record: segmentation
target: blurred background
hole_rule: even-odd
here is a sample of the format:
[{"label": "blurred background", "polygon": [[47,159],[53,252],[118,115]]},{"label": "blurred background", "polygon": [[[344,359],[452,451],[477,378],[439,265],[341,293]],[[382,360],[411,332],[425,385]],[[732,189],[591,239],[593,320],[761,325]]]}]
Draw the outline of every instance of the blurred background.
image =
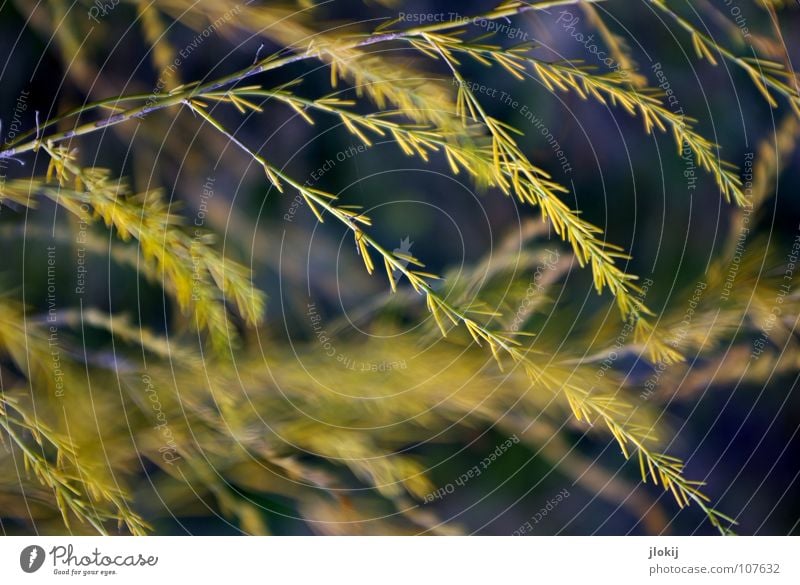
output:
[{"label": "blurred background", "polygon": [[[219,249],[254,270],[255,284],[269,295],[263,334],[242,334],[255,346],[303,347],[312,355],[328,352],[315,327],[317,313],[339,360],[329,368],[363,367],[360,344],[385,344],[416,330],[425,311],[408,314],[392,301],[385,279],[367,275],[346,230],[333,222],[322,223],[294,194],[270,187],[257,167],[222,136],[200,125],[189,111],[169,109],[73,141],[84,164],[111,168],[141,191],[161,186],[180,215],[219,234]],[[710,263],[730,245],[736,215],[705,172],[688,181],[685,164],[670,134],[646,134],[639,119],[574,93],[550,93],[535,78],[519,82],[501,70],[464,60],[464,77],[487,88],[479,97],[488,114],[519,128],[521,150],[570,190],[563,198],[633,256],[625,269],[655,283],[646,300],[655,313],[686,305],[685,291],[706,280]],[[57,114],[110,96],[167,91],[189,81],[212,79],[244,67],[282,47],[273,17],[269,28],[244,10],[279,9],[275,3],[156,1],[157,12],[143,12],[142,2],[0,1],[0,117],[4,142],[15,127],[27,131]],[[387,138],[367,148],[334,119],[316,118],[313,126],[283,104],[266,104],[264,114],[225,112],[219,116],[241,139],[299,181],[336,194],[349,204],[362,205],[373,220],[373,233],[385,247],[411,253],[426,262],[426,270],[457,281],[510,238],[535,231],[538,250],[555,251],[568,262],[569,250],[538,219],[537,212],[495,192],[476,189],[463,174],[452,176],[442,156],[427,163],[405,155]],[[676,432],[669,451],[687,460],[687,476],[705,478],[716,508],[736,517],[741,534],[799,534],[800,410],[796,368],[767,372],[763,380],[716,383],[700,357],[658,389],[662,417]],[[713,534],[696,508],[679,511],[669,496],[649,485],[629,493],[615,483],[619,478],[636,483],[636,464],[625,463],[611,439],[591,437],[575,426],[556,428],[569,446],[564,457],[551,457],[526,442],[514,443],[482,474],[424,506],[469,533],[484,534],[531,534]],[[598,7],[606,25],[625,41],[642,75],[675,93],[674,105],[696,120],[699,132],[721,145],[721,157],[741,167],[778,151],[779,136],[797,135],[790,107],[771,108],[745,74],[723,60],[716,66],[697,59],[690,39],[647,2],[608,1]],[[24,302],[32,315],[47,315],[46,249],[77,222],[44,202],[34,212],[3,207],[0,218],[3,241],[0,275],[3,290]],[[60,306],[129,314],[134,323],[166,335],[179,319],[168,296],[127,267],[109,262],[109,254],[90,255],[85,295],[73,295],[74,265],[59,265]],[[785,264],[800,226],[798,153],[782,144],[778,171],[762,206],[750,218],[754,279]],[[604,69],[587,40],[605,46],[587,12],[576,4],[501,19],[506,28],[492,39],[505,46],[526,40],[537,44],[535,55],[548,60],[577,60]],[[577,343],[616,315],[610,296],[595,294],[588,271],[572,269],[548,292],[536,343]],[[364,32],[397,15],[479,14],[495,7],[488,2],[336,2],[297,4],[310,28],[327,30],[349,21]],[[423,460],[433,486],[444,489],[503,444],[509,433],[479,424],[450,441],[421,440],[407,450]],[[753,2],[741,2],[738,25],[727,2],[672,3],[737,55],[751,51],[740,27],[776,39],[769,13]],[[234,534],[242,527],[189,501],[183,507],[152,504],[149,519],[159,534]],[[250,493],[244,483],[237,488],[260,508],[273,534],[307,534],[321,531],[303,517],[290,497]],[[317,96],[330,92],[328,67],[301,63],[270,73],[265,83],[276,84],[302,76],[302,92]],[[779,11],[788,58],[797,58],[800,11],[791,6]],[[2,170],[8,178],[45,172],[41,154],[30,153]],[[376,386],[398,371],[416,367],[412,357],[371,363]],[[98,330],[84,335],[97,360],[108,358],[108,333]],[[31,527],[0,509],[4,534],[28,533]],[[409,48],[391,45],[382,50],[399,64],[420,60]],[[211,12],[233,11],[231,23],[206,33]],[[158,485],[142,481],[136,501],[157,501]],[[631,359],[627,375],[644,381],[651,371]],[[447,74],[436,63],[421,61],[421,75]],[[419,305],[407,284],[398,283],[403,302]],[[183,56],[178,68],[164,67],[175,54]],[[601,466],[611,479],[592,475]],[[143,479],[149,470],[132,471]],[[540,514],[561,493],[562,499]]]}]

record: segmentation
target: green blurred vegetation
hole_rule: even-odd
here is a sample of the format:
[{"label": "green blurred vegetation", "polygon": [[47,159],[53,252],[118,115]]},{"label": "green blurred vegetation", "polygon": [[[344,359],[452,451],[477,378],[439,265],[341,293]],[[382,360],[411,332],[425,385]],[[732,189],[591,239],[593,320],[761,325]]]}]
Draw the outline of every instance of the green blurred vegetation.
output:
[{"label": "green blurred vegetation", "polygon": [[[306,534],[594,534],[727,532],[783,534],[797,532],[797,315],[796,277],[798,88],[792,66],[798,10],[775,2],[743,1],[739,20],[725,2],[483,2],[256,2],[167,0],[108,3],[18,0],[0,7],[2,131],[0,309],[0,525],[5,533]],[[464,27],[448,15],[470,15]]]}]

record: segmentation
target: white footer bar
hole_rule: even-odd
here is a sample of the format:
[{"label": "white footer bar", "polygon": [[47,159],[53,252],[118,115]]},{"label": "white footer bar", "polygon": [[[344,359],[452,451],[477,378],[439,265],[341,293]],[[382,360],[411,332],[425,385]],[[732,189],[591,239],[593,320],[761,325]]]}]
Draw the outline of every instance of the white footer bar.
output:
[{"label": "white footer bar", "polygon": [[434,583],[530,583],[554,581],[561,583],[594,582],[598,579],[616,584],[667,583],[756,583],[761,584],[800,583],[800,537],[556,537],[186,537],[41,537],[0,537],[0,583],[103,583],[116,584],[169,583],[169,579],[198,579],[202,583],[279,583],[314,583],[336,585]]}]

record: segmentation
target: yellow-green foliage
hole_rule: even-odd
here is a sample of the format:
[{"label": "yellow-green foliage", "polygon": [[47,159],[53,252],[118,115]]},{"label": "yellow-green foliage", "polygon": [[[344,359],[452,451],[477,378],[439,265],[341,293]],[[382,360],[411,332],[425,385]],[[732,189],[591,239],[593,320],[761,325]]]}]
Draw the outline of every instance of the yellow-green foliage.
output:
[{"label": "yellow-green foliage", "polygon": [[[739,323],[747,322],[750,336],[765,333],[784,343],[788,326],[759,330],[775,284],[766,278],[752,282],[753,299],[733,296],[723,312],[702,304],[689,334],[678,335],[681,308],[657,316],[646,306],[636,277],[623,267],[629,255],[562,199],[568,192],[519,147],[517,129],[491,116],[464,76],[465,59],[501,69],[521,84],[536,80],[543,93],[572,92],[585,99],[617,107],[642,120],[645,132],[667,132],[714,179],[721,197],[733,206],[755,207],[767,197],[778,166],[775,152],[762,151],[757,176],[761,186],[748,196],[735,167],[719,157],[719,146],[696,130],[696,120],[673,113],[634,62],[626,44],[588,3],[582,7],[622,67],[618,72],[600,71],[577,61],[551,62],[534,56],[533,47],[492,44],[457,21],[413,27],[389,20],[373,31],[354,25],[329,28],[314,19],[313,2],[260,5],[226,1],[159,0],[134,3],[155,64],[162,70],[174,54],[166,23],[175,18],[198,31],[234,13],[235,27],[260,35],[285,48],[237,72],[198,82],[172,80],[160,96],[129,95],[91,103],[45,121],[7,146],[0,156],[19,159],[36,152],[50,161],[47,175],[4,182],[0,202],[30,207],[46,197],[87,223],[100,220],[123,241],[134,239],[144,277],[163,287],[200,331],[207,331],[212,351],[206,355],[133,325],[126,317],[92,310],[64,317],[66,327],[104,329],[122,346],[140,345],[147,359],[83,364],[79,353],[63,352],[61,371],[69,386],[70,401],[57,401],[45,329],[9,298],[0,300],[0,349],[16,370],[3,376],[0,423],[8,448],[0,454],[2,512],[47,523],[55,506],[70,530],[110,531],[115,523],[132,533],[146,532],[155,507],[135,497],[143,458],[162,468],[154,479],[168,506],[180,507],[190,493],[213,496],[217,507],[250,533],[268,531],[258,507],[231,486],[290,498],[318,532],[458,532],[415,504],[434,489],[423,462],[403,451],[420,437],[439,434],[443,443],[461,443],[470,428],[494,426],[553,457],[561,457],[562,438],[551,443],[541,429],[561,429],[563,419],[612,435],[624,458],[635,459],[642,479],[671,492],[678,506],[697,505],[722,533],[734,522],[711,505],[701,482],[684,476],[682,460],[663,452],[671,431],[660,417],[658,401],[636,401],[639,389],[612,371],[596,376],[623,323],[634,331],[624,350],[670,366],[670,379],[689,373],[686,353],[716,359],[716,345],[743,333]],[[429,325],[392,343],[341,341],[342,348],[367,363],[385,363],[414,358],[414,368],[394,370],[369,380],[322,357],[312,341],[291,348],[269,340],[263,352],[242,340],[241,350],[230,351],[238,337],[232,311],[249,327],[261,326],[266,298],[252,285],[250,269],[218,253],[213,234],[192,235],[158,189],[136,194],[118,172],[81,163],[80,137],[157,114],[177,115],[180,109],[194,114],[192,125],[203,124],[263,169],[263,185],[298,194],[320,221],[335,221],[348,229],[367,273],[383,272],[401,310],[424,321],[414,298],[397,291],[395,274],[401,273],[419,295],[444,341],[432,341]],[[530,350],[536,313],[550,308],[544,296],[521,318],[522,328],[509,328],[513,302],[541,250],[533,227],[525,238],[455,278],[425,272],[424,259],[385,249],[371,233],[372,221],[364,212],[323,189],[308,186],[235,136],[219,119],[227,109],[257,119],[261,114],[301,116],[308,124],[335,120],[369,148],[378,138],[393,140],[404,154],[469,177],[478,187],[510,196],[524,206],[532,206],[564,241],[563,262],[550,287],[575,264],[589,268],[597,293],[608,292],[619,308],[620,320],[607,320],[590,337],[577,333],[566,347],[543,340]],[[771,106],[782,96],[797,111],[800,100],[790,72],[775,60],[741,56],[707,37],[665,1],[649,0],[653,8],[674,21],[689,37],[698,57],[716,64],[724,60],[744,70]],[[271,85],[271,74],[314,59],[330,70],[330,89],[317,93],[296,81]],[[533,4],[510,1],[482,16],[494,20],[573,3],[559,0]],[[722,255],[712,267],[707,287],[722,287],[729,256]],[[786,118],[780,152],[792,151],[798,130],[796,119]],[[58,42],[64,54],[78,53],[72,37],[59,26]],[[741,283],[757,274],[755,250],[741,268]],[[81,54],[73,71],[80,85],[91,66]],[[787,320],[800,311],[796,294],[783,305]],[[513,291],[497,310],[492,285]],[[380,52],[386,46],[410,50],[402,60]],[[154,425],[153,395],[169,427]],[[758,369],[778,361],[788,369],[786,356],[765,356]],[[375,489],[343,496],[356,483]],[[52,18],[63,10],[63,2],[51,0]],[[268,327],[259,331],[261,341],[276,339]],[[493,271],[488,282],[477,276],[489,265]],[[400,514],[381,522],[388,505]],[[585,474],[585,482],[596,487],[597,475]],[[36,505],[22,510],[26,494]],[[760,3],[771,11],[782,3]],[[635,497],[625,505],[643,508]],[[94,425],[83,424],[89,411]]]}]

